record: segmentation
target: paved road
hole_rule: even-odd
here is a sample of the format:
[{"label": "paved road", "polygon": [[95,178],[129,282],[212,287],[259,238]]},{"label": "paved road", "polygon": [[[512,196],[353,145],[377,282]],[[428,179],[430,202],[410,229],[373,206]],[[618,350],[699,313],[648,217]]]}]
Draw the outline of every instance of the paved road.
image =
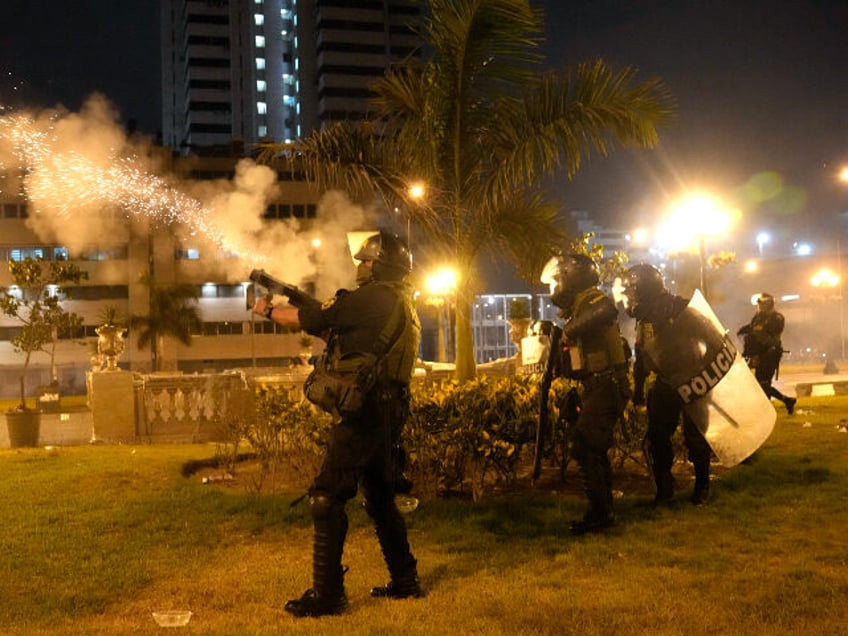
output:
[{"label": "paved road", "polygon": [[808,370],[799,371],[787,370],[781,370],[779,380],[774,382],[774,386],[783,392],[794,395],[796,385],[805,383],[810,384],[826,384],[838,382],[848,382],[848,371],[831,374],[824,374],[823,369],[817,372]]}]

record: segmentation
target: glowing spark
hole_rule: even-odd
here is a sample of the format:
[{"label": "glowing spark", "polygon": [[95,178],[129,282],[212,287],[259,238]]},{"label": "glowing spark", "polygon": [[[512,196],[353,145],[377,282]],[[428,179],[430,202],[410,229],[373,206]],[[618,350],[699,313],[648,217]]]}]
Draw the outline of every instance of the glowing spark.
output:
[{"label": "glowing spark", "polygon": [[200,234],[220,248],[233,253],[245,253],[235,241],[225,236],[210,220],[210,211],[198,200],[178,190],[164,179],[148,172],[142,166],[142,162],[136,155],[120,157],[113,151],[108,151],[103,158],[97,160],[78,151],[63,150],[53,128],[48,131],[40,130],[33,118],[19,115],[0,118],[0,142],[7,141],[11,143],[14,155],[20,163],[19,170],[24,176],[24,193],[29,200],[65,218],[86,210],[116,208],[136,216],[145,215],[151,219],[182,224],[193,234]]}]

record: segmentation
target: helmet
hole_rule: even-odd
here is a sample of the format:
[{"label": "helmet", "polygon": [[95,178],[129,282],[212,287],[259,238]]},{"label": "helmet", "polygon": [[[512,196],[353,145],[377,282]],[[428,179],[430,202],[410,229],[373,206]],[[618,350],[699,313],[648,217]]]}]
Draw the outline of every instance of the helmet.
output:
[{"label": "helmet", "polygon": [[361,261],[373,261],[373,274],[375,280],[400,280],[412,271],[412,256],[407,247],[397,236],[381,230],[364,241],[354,258]]},{"label": "helmet", "polygon": [[596,285],[599,280],[599,270],[595,262],[585,254],[569,253],[564,255],[551,258],[545,266],[541,278],[541,282],[549,284],[551,292],[551,302],[562,309],[569,309],[577,294]]},{"label": "helmet", "polygon": [[626,313],[632,317],[644,316],[649,306],[661,295],[667,292],[662,274],[659,269],[651,265],[642,263],[633,266],[625,272],[622,282]]},{"label": "helmet", "polygon": [[770,311],[774,309],[775,305],[774,297],[770,294],[764,292],[755,296],[756,303],[760,311]]}]

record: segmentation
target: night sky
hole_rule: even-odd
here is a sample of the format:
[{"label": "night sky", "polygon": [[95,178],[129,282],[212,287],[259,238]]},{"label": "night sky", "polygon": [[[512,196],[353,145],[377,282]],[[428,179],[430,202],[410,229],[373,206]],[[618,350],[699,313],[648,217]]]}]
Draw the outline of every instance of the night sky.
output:
[{"label": "night sky", "polygon": [[[679,107],[677,122],[662,134],[661,148],[651,151],[623,151],[606,160],[593,159],[571,184],[559,180],[556,187],[568,209],[585,209],[600,219],[622,227],[648,219],[686,188],[706,188],[730,196],[759,172],[771,171],[783,178],[783,185],[804,195],[800,204],[762,204],[750,213],[765,220],[776,219],[787,229],[827,226],[848,204],[848,188],[834,182],[835,168],[848,160],[848,6],[847,0],[535,0],[546,11],[548,65],[555,67],[601,57],[614,66],[635,65],[643,77],[661,76],[675,93]],[[159,129],[159,18],[156,0],[74,0],[4,0],[0,25],[0,102],[18,101],[46,106],[59,102],[74,111],[92,91],[99,90],[115,103],[124,124],[134,120],[141,131],[154,138]]]},{"label": "night sky", "polygon": [[588,210],[623,227],[649,218],[688,188],[705,188],[729,200],[754,176],[767,171],[780,175],[787,192],[805,194],[807,203],[797,204],[798,197],[787,196],[750,209],[751,225],[779,222],[787,232],[834,223],[837,210],[848,210],[848,188],[834,179],[840,165],[848,161],[848,2],[831,0],[546,0],[547,30],[549,61],[554,66],[601,57],[614,66],[633,65],[646,77],[658,76],[668,84],[678,100],[677,122],[663,133],[657,150],[619,153],[609,160],[594,161],[569,184],[561,186],[569,208]]}]

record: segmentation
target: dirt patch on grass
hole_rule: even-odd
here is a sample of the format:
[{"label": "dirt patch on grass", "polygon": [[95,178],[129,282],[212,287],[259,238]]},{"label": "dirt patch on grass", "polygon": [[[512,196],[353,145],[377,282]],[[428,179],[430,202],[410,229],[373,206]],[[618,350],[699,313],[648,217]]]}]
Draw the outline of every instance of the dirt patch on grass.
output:
[{"label": "dirt patch on grass", "polygon": [[[254,454],[239,455],[238,461],[223,464],[217,459],[193,462],[184,467],[183,474],[188,478],[209,486],[240,493],[281,493],[292,494],[305,493],[318,469],[320,463],[317,459],[311,464],[265,466]],[[506,482],[487,481],[484,498],[507,497],[522,493],[535,492],[542,494],[566,494],[583,497],[582,487],[575,463],[571,461],[564,472],[558,466],[544,466],[538,480],[532,480],[532,463],[520,464],[515,480]],[[655,494],[653,480],[643,464],[635,460],[628,460],[622,465],[613,467],[613,489],[615,498],[625,497],[650,498]],[[412,494],[420,497],[471,498],[472,486],[434,494],[434,489],[423,483],[421,488],[413,488]],[[678,461],[673,470],[679,493],[690,489],[693,478],[691,467],[688,462]],[[713,475],[718,478],[726,469],[713,463]]]}]

